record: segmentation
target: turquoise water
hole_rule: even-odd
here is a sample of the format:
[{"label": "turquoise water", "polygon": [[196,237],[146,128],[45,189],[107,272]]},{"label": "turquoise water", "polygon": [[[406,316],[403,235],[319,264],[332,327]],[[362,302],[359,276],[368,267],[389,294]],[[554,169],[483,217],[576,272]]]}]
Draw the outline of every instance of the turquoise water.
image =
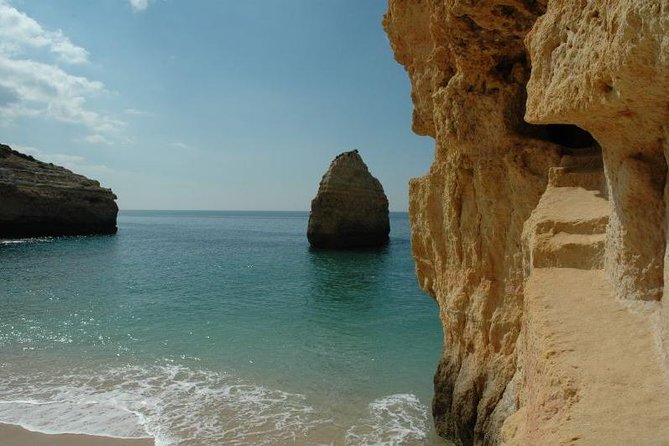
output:
[{"label": "turquoise water", "polygon": [[119,233],[115,236],[78,237],[0,242],[0,420],[47,432],[77,432],[125,437],[156,436],[158,445],[265,444],[437,444],[429,415],[433,375],[440,353],[442,337],[436,304],[418,289],[411,260],[407,214],[391,214],[391,243],[384,249],[356,252],[311,251],[305,237],[308,214],[284,212],[185,212],[127,211],[119,215]]}]

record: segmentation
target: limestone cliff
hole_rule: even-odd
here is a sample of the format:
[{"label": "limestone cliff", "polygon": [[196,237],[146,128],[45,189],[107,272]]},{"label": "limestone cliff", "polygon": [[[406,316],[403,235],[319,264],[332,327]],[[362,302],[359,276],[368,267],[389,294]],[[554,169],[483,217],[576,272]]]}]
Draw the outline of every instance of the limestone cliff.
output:
[{"label": "limestone cliff", "polygon": [[388,242],[390,232],[388,202],[381,183],[372,176],[357,150],[341,153],[334,159],[321,180],[316,197],[312,200],[307,235],[310,244],[316,248],[339,249],[366,248],[384,245]]},{"label": "limestone cliff", "polygon": [[0,144],[0,238],[9,238],[85,234],[109,234],[117,232],[116,219],[118,208],[115,202],[116,197],[109,189],[101,188],[98,182],[73,173],[65,168],[41,162],[31,157],[12,150],[9,146]]},{"label": "limestone cliff", "polygon": [[[550,1],[498,0],[390,0],[384,24],[396,57],[410,75],[414,105],[413,130],[435,138],[437,154],[428,174],[410,183],[410,211],[413,252],[420,285],[439,302],[445,347],[435,378],[434,418],[439,433],[459,444],[609,444],[619,440],[639,444],[668,444],[669,400],[665,358],[669,352],[666,341],[669,325],[664,294],[667,210],[665,194],[669,103],[669,4],[655,0],[572,0]],[[643,418],[635,412],[646,406]]]}]

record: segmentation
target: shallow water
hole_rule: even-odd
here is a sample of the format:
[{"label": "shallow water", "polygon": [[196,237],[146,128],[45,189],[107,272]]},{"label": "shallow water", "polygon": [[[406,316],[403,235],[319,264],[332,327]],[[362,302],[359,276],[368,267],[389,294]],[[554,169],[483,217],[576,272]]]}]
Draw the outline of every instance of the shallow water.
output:
[{"label": "shallow water", "polygon": [[121,212],[117,236],[79,237],[0,242],[0,420],[47,432],[77,432],[125,437],[156,436],[159,445],[262,444],[437,444],[429,415],[432,376],[440,353],[442,337],[436,304],[417,288],[410,251],[407,214],[391,214],[391,244],[381,250],[353,252],[311,251],[305,238],[307,213],[259,212]]}]

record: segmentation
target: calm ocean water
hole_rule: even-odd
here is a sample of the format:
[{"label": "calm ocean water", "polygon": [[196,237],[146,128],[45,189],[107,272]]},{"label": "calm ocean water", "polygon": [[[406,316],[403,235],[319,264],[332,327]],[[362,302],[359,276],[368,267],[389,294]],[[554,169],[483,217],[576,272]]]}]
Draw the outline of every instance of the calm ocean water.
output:
[{"label": "calm ocean water", "polygon": [[76,432],[124,437],[156,436],[158,445],[405,444],[442,444],[435,438],[429,414],[433,374],[440,354],[442,337],[436,304],[418,289],[411,260],[407,214],[391,214],[391,244],[382,250],[361,252],[327,252],[310,250],[305,237],[308,213],[270,212],[171,212],[127,211],[120,214],[118,235],[0,242],[0,420],[45,432]]}]

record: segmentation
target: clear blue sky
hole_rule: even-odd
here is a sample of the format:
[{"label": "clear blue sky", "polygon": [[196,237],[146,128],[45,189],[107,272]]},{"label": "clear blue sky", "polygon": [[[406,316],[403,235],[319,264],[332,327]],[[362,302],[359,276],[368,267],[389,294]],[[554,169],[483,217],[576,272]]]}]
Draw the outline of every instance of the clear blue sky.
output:
[{"label": "clear blue sky", "polygon": [[393,211],[407,210],[407,181],[426,172],[433,155],[433,140],[411,134],[410,84],[403,68],[396,63],[380,23],[387,4],[382,0],[189,0],[66,0],[52,1],[0,0],[0,141],[45,160],[60,164],[101,181],[116,192],[121,209],[307,210],[330,160],[342,151],[357,148],[376,177],[383,183]]}]

